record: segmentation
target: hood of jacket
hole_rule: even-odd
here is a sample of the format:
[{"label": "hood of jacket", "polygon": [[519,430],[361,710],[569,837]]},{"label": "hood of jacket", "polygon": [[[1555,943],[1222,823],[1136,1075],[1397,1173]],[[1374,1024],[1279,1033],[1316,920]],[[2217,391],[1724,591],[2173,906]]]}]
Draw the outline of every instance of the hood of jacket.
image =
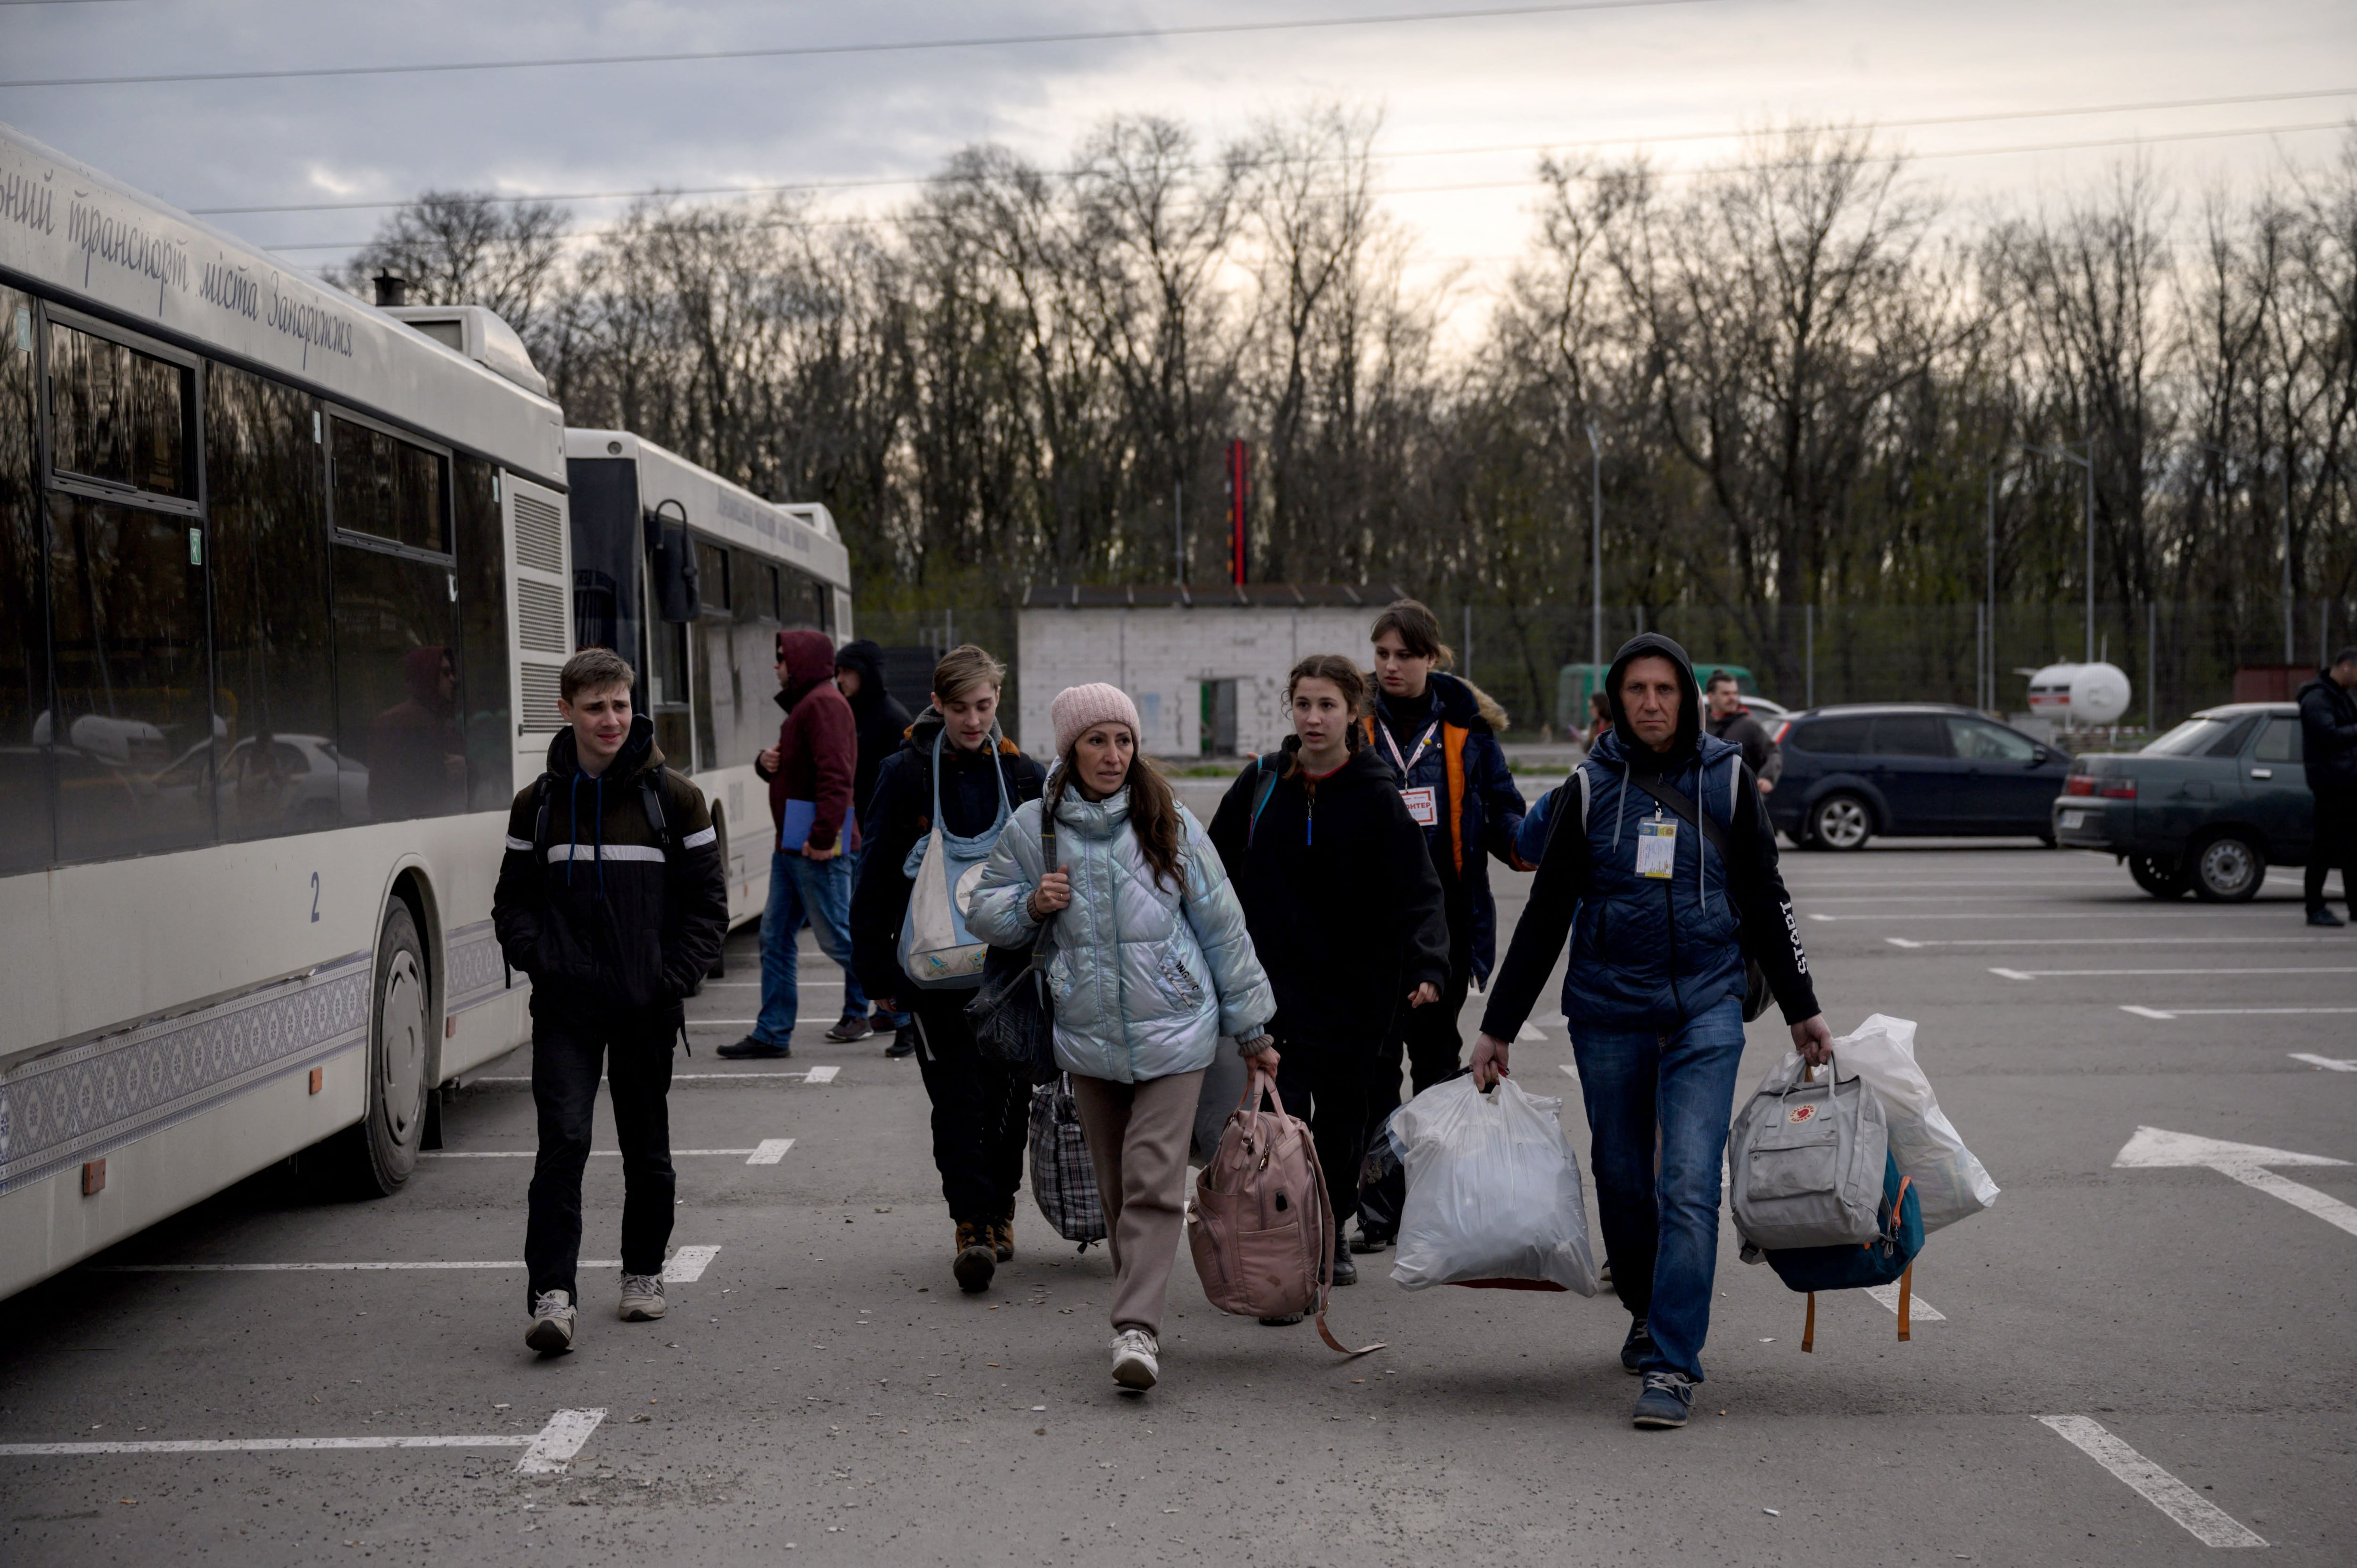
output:
[{"label": "hood of jacket", "polygon": [[871,639],[858,639],[846,643],[833,652],[834,667],[836,671],[851,671],[860,677],[859,691],[849,699],[856,713],[864,718],[888,698],[882,671],[880,645]]},{"label": "hood of jacket", "polygon": [[[645,714],[633,714],[630,732],[619,754],[601,777],[605,782],[618,785],[635,778],[641,770],[660,768],[666,759],[655,744],[652,720]],[[558,731],[550,743],[546,757],[546,771],[559,779],[569,779],[580,770],[575,731],[569,726]]]},{"label": "hood of jacket", "polygon": [[834,644],[823,631],[799,629],[780,631],[775,639],[778,656],[786,665],[786,676],[776,699],[780,707],[789,711],[820,683],[832,681],[836,667]]},{"label": "hood of jacket", "polygon": [[2330,701],[2343,707],[2357,708],[2357,688],[2344,688],[2332,679],[2330,666],[2319,667],[2316,676],[2303,684],[2295,694],[2295,701],[2304,700],[2311,692],[2320,693]]},{"label": "hood of jacket", "polygon": [[1435,671],[1426,678],[1436,716],[1449,724],[1470,730],[1501,733],[1508,727],[1508,715],[1499,703],[1469,681],[1447,672]]},{"label": "hood of jacket", "polygon": [[[1598,740],[1599,752],[1606,738],[1616,742],[1612,759],[1652,771],[1678,768],[1694,757],[1703,727],[1702,697],[1690,658],[1677,642],[1657,633],[1641,633],[1623,644],[1616,653],[1605,679],[1612,722],[1610,735]],[[1644,657],[1666,657],[1679,672],[1681,699],[1676,727],[1668,751],[1658,753],[1635,740],[1620,691],[1626,670],[1632,661]]]}]

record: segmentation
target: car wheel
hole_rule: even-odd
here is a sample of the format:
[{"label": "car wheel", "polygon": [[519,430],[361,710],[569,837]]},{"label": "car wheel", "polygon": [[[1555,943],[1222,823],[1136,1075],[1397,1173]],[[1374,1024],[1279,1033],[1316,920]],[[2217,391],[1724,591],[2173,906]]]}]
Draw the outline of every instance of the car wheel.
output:
[{"label": "car wheel", "polygon": [[2243,902],[2254,898],[2265,878],[2266,862],[2255,844],[2244,837],[2230,832],[2198,844],[2189,856],[2190,882],[2196,897],[2208,902]]},{"label": "car wheel", "polygon": [[2176,899],[2190,891],[2190,881],[2182,866],[2178,863],[2147,856],[2131,856],[2127,864],[2132,876],[2138,886],[2152,896],[2163,899]]},{"label": "car wheel", "polygon": [[386,911],[377,945],[366,1068],[368,1076],[366,1105],[361,1122],[331,1139],[331,1160],[350,1190],[362,1197],[389,1196],[399,1190],[414,1171],[426,1125],[436,1065],[436,1020],[421,940],[409,905],[396,898]]},{"label": "car wheel", "polygon": [[1873,824],[1870,811],[1864,800],[1851,793],[1836,793],[1826,796],[1812,808],[1809,818],[1809,837],[1820,847],[1835,851],[1853,851],[1863,847],[1872,835]]}]

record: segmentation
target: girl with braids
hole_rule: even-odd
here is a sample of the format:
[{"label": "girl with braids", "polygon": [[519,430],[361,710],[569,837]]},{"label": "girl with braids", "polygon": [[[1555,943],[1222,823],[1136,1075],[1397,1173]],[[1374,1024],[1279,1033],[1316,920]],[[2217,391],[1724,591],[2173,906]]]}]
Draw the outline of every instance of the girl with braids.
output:
[{"label": "girl with braids", "polygon": [[1337,1223],[1334,1283],[1354,1283],[1355,1264],[1340,1236],[1340,1220],[1358,1207],[1357,1178],[1367,1134],[1369,1080],[1402,1003],[1416,1008],[1436,1003],[1449,976],[1450,942],[1441,884],[1420,829],[1401,798],[1399,778],[1357,722],[1367,702],[1366,680],[1346,657],[1319,654],[1302,660],[1290,673],[1286,695],[1294,733],[1280,750],[1245,768],[1216,812],[1210,833],[1238,890],[1252,939],[1275,991],[1277,1013],[1270,1026],[1283,1052],[1276,1082],[1288,1110],[1309,1120]]}]

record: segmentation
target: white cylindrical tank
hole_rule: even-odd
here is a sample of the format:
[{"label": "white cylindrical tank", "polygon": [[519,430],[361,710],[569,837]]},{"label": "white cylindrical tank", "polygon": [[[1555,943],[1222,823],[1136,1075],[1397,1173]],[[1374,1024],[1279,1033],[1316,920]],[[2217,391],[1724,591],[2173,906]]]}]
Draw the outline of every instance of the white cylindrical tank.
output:
[{"label": "white cylindrical tank", "polygon": [[2106,662],[2091,663],[2058,663],[2037,671],[2029,677],[2029,698],[2031,714],[2062,725],[2083,728],[2115,724],[2127,710],[2131,696],[2130,681],[2122,670]]}]

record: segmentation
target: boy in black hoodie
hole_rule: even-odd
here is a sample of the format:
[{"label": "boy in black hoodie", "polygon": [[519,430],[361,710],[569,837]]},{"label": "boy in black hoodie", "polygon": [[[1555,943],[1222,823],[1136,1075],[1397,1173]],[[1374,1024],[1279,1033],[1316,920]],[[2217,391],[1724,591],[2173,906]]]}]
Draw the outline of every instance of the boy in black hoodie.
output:
[{"label": "boy in black hoodie", "polygon": [[506,962],[533,980],[533,1090],[538,1118],[538,1151],[530,1191],[527,1238],[529,1347],[548,1355],[570,1349],[576,1323],[582,1182],[600,1071],[609,1083],[625,1180],[620,1316],[628,1322],[657,1319],[665,1313],[662,1277],[675,1202],[666,1114],[673,1041],[683,1030],[683,1003],[717,960],[728,922],[725,875],[706,802],[692,781],[665,767],[649,719],[631,711],[632,670],[613,650],[591,648],[574,654],[560,673],[560,710],[569,724],[550,744],[547,773],[514,798],[492,915]]},{"label": "boy in black hoodie", "polygon": [[1414,1007],[1437,1002],[1450,972],[1450,939],[1442,886],[1419,828],[1401,798],[1398,776],[1363,739],[1355,719],[1365,702],[1365,681],[1351,660],[1314,655],[1296,665],[1287,686],[1295,733],[1279,754],[1247,768],[1224,797],[1208,831],[1243,903],[1254,949],[1275,993],[1278,1012],[1269,1026],[1281,1049],[1276,1082],[1291,1111],[1309,1120],[1337,1225],[1334,1283],[1355,1283],[1355,1265],[1340,1224],[1356,1207],[1372,1069],[1404,998]]},{"label": "boy in black hoodie", "polygon": [[[861,638],[842,645],[835,652],[835,682],[852,709],[856,729],[857,751],[852,799],[861,831],[859,847],[851,854],[851,871],[854,887],[881,827],[870,807],[876,781],[883,762],[899,749],[912,725],[911,714],[888,691],[883,676],[880,645]],[[909,1013],[887,1009],[877,1002],[870,1021],[877,1032],[892,1031],[895,1037],[884,1055],[902,1058],[915,1051],[915,1035]]]}]

